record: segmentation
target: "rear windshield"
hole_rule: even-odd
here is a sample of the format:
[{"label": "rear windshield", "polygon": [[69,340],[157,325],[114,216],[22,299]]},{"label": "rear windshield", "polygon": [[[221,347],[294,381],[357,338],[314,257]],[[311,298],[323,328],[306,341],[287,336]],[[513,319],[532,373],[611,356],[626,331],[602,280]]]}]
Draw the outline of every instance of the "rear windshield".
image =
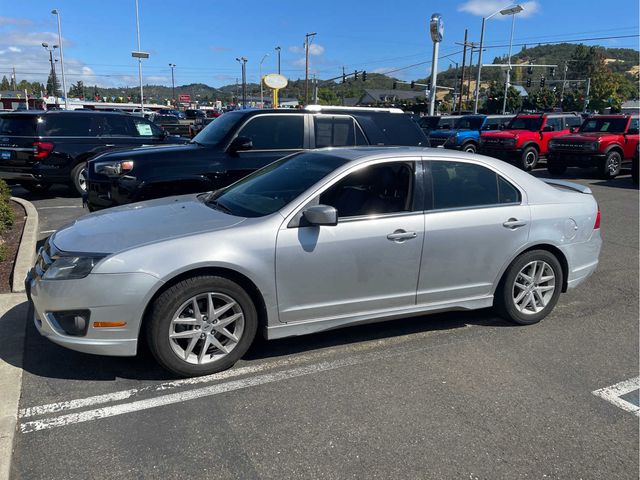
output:
[{"label": "rear windshield", "polygon": [[628,119],[626,118],[588,118],[583,124],[580,129],[580,131],[586,133],[595,132],[618,133],[624,133]]},{"label": "rear windshield", "polygon": [[412,121],[409,117],[398,114],[383,114],[374,117],[374,122],[380,129],[385,137],[384,145],[419,146],[423,146],[427,144],[425,135],[415,122]]},{"label": "rear windshield", "polygon": [[35,136],[36,134],[37,117],[30,115],[0,115],[0,135],[15,136]]},{"label": "rear windshield", "polygon": [[541,117],[515,117],[508,125],[507,129],[538,131],[541,129],[543,118]]}]

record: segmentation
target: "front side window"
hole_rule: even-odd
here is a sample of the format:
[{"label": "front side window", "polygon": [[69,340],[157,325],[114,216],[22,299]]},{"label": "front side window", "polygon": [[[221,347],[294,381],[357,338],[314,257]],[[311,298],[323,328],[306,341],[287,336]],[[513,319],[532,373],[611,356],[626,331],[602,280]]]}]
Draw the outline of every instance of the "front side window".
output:
[{"label": "front side window", "polygon": [[447,161],[432,161],[431,166],[432,188],[432,201],[433,209],[472,208],[490,205],[520,203],[520,193],[516,188],[493,171],[482,166],[470,163]]},{"label": "front side window", "polygon": [[539,131],[541,127],[543,119],[540,117],[514,117],[512,121],[509,124],[507,128],[510,129],[522,130]]},{"label": "front side window", "polygon": [[103,135],[108,136],[116,137],[129,136],[134,136],[131,130],[131,126],[129,122],[129,118],[125,116],[117,115],[105,115],[104,118]]},{"label": "front side window", "polygon": [[414,162],[391,162],[371,166],[361,169],[348,175],[327,190],[320,196],[319,203],[332,206],[338,211],[339,218],[343,218],[409,212],[413,210],[413,183],[415,166]]},{"label": "front side window", "polygon": [[239,132],[238,136],[246,137],[252,140],[254,150],[291,150],[303,148],[304,130],[304,115],[261,115],[251,119]]},{"label": "front side window", "polygon": [[548,118],[545,127],[552,127],[552,131],[556,132],[564,129],[563,120],[562,118]]},{"label": "front side window", "polygon": [[474,116],[472,117],[463,117],[457,120],[455,124],[455,129],[462,130],[478,130],[481,128],[483,121],[483,117],[478,117]]},{"label": "front side window", "polygon": [[355,135],[354,122],[351,117],[337,116],[315,116],[315,140],[316,148],[330,147],[353,146],[355,145]]},{"label": "front side window", "polygon": [[161,136],[162,130],[158,127],[152,123],[144,119],[140,118],[134,118],[133,120],[135,132],[136,136],[148,137]]}]

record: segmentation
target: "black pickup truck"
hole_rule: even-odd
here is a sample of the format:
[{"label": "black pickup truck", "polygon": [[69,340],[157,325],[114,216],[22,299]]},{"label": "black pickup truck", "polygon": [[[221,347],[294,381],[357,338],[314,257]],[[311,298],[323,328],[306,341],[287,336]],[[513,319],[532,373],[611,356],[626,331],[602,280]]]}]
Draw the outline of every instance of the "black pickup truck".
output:
[{"label": "black pickup truck", "polygon": [[428,139],[414,121],[399,109],[330,107],[309,106],[302,110],[281,109],[273,110],[242,110],[225,113],[209,125],[187,145],[141,148],[104,154],[94,158],[88,163],[87,207],[92,211],[123,204],[160,197],[219,189],[280,158],[298,151],[325,147],[371,145],[428,146]]},{"label": "black pickup truck", "polygon": [[5,179],[10,183],[19,183],[28,190],[36,192],[47,190],[53,183],[70,184],[82,195],[86,190],[86,163],[89,158],[106,151],[121,148],[133,148],[139,146],[184,143],[188,140],[170,136],[162,129],[145,118],[124,113],[82,110],[70,111],[29,111],[4,113],[0,114],[0,178]]}]

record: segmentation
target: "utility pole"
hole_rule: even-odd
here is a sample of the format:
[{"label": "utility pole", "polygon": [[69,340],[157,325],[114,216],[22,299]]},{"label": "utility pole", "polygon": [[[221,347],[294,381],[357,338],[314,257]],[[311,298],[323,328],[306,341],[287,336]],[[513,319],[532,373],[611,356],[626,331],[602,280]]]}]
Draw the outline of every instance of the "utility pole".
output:
[{"label": "utility pole", "polygon": [[586,91],[585,98],[584,108],[584,112],[587,112],[589,103],[590,85],[590,78],[588,78],[587,81]]},{"label": "utility pole", "polygon": [[471,98],[471,89],[472,73],[471,71],[473,63],[473,56],[474,48],[476,47],[476,43],[472,42],[469,44],[470,48],[470,54],[469,69],[470,69],[468,77],[467,92],[467,102],[469,102]]},{"label": "utility pole", "polygon": [[[138,57],[138,66],[139,80],[140,98],[140,102],[141,112],[145,111],[144,110],[144,97],[143,93],[142,70],[142,57]],[[137,40],[138,52],[141,52],[140,35],[139,19],[139,15],[138,0],[136,0],[135,4],[136,8],[136,22]]]},{"label": "utility pole", "polygon": [[305,105],[308,105],[308,83],[309,77],[308,79],[309,56],[309,51],[310,39],[314,37],[317,34],[315,33],[307,33],[305,36]]},{"label": "utility pole", "polygon": [[465,29],[464,37],[463,50],[463,55],[461,71],[460,86],[460,95],[459,97],[458,110],[460,114],[462,111],[462,107],[463,91],[465,71],[466,59],[467,43],[468,35],[468,31],[469,30]]},{"label": "utility pole", "polygon": [[242,102],[243,108],[246,108],[246,96],[247,92],[246,85],[246,68],[247,58],[243,57],[236,58],[236,62],[237,61],[241,64],[242,86]]},{"label": "utility pole", "polygon": [[17,81],[16,76],[15,65],[12,70],[13,71],[12,76],[12,89],[13,91],[17,91]]},{"label": "utility pole", "polygon": [[169,65],[171,69],[172,89],[172,102],[175,108],[176,103],[175,92],[175,87],[174,70],[176,66],[176,64],[174,64],[170,63]]},{"label": "utility pole", "polygon": [[560,106],[562,109],[562,102],[564,98],[565,87],[568,68],[568,63],[565,61],[564,65],[564,69],[562,85],[560,99]]},{"label": "utility pole", "polygon": [[508,90],[510,86],[511,62],[512,45],[513,37],[515,22],[515,14],[512,14],[512,22],[510,38],[509,45],[508,66],[506,72],[506,78],[504,94],[502,114],[506,114],[506,106],[507,102]]}]

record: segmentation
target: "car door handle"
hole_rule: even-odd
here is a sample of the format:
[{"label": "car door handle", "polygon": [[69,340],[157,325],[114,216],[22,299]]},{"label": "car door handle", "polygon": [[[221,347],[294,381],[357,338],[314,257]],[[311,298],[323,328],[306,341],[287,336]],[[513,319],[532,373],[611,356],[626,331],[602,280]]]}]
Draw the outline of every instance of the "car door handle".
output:
[{"label": "car door handle", "polygon": [[406,240],[412,239],[417,237],[417,233],[412,231],[407,232],[406,230],[399,229],[390,234],[387,235],[387,239],[395,242],[400,243]]},{"label": "car door handle", "polygon": [[106,144],[103,146],[108,147],[113,147],[116,145],[114,144]]},{"label": "car door handle", "polygon": [[514,229],[525,226],[527,222],[519,220],[515,218],[511,218],[509,219],[503,223],[503,226],[510,229]]}]

